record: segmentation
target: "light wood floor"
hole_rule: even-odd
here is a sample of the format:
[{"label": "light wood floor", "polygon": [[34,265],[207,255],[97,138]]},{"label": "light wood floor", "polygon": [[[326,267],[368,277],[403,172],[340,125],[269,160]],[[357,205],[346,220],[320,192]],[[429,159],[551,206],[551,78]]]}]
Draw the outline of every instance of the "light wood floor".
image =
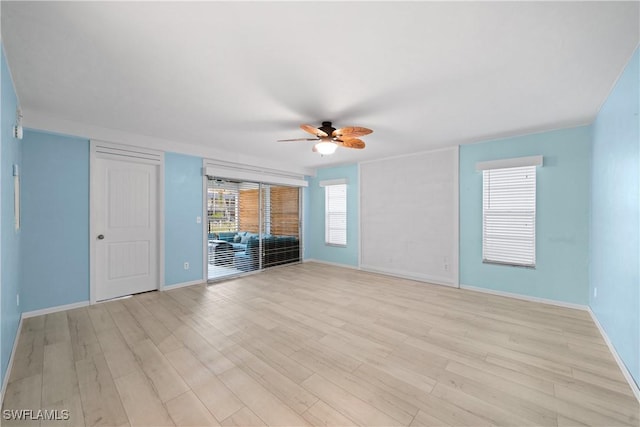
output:
[{"label": "light wood floor", "polygon": [[[24,320],[3,409],[69,409],[71,425],[202,425],[246,426],[349,425],[378,426],[413,425],[520,426],[537,425],[638,425],[639,406],[593,322],[585,312],[309,263],[281,268],[211,286],[195,286],[162,293],[158,292]],[[3,425],[25,425],[34,423],[3,421]],[[66,425],[61,420],[41,425]]]}]

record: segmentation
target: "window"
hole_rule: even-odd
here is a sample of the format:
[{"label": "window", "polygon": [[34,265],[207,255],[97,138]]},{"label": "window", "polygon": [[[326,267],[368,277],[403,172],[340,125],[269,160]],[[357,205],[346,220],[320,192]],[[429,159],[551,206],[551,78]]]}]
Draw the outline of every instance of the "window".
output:
[{"label": "window", "polygon": [[324,185],[325,189],[325,243],[329,245],[346,246],[347,242],[347,203],[346,199],[347,191],[347,183],[340,183],[338,184],[332,184]]},{"label": "window", "polygon": [[494,169],[483,169],[483,262],[504,264],[531,267],[535,267],[535,234],[536,200],[536,166],[522,166]]},{"label": "window", "polygon": [[233,231],[237,231],[239,226],[238,204],[239,194],[239,184],[236,182],[226,181],[218,179],[209,179],[207,187],[208,233],[215,233]]},{"label": "window", "polygon": [[300,261],[300,227],[301,223],[300,212],[300,187],[294,186],[267,184],[255,182],[228,180],[224,178],[207,177],[208,234],[206,243],[208,252],[207,271],[209,280],[215,280],[271,267]]}]

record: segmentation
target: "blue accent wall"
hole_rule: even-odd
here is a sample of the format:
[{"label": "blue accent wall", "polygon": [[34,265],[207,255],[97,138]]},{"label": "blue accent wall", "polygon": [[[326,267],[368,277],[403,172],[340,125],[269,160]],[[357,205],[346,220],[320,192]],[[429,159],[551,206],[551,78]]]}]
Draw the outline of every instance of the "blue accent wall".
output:
[{"label": "blue accent wall", "polygon": [[[353,266],[358,266],[359,244],[359,202],[358,164],[350,165],[319,169],[316,176],[309,179],[309,186],[307,190],[308,200],[308,224],[305,245],[305,258]],[[346,178],[348,182],[347,187],[347,247],[329,246],[325,244],[325,189],[319,186],[319,181]]]},{"label": "blue accent wall", "polygon": [[23,209],[22,222],[22,247],[21,254],[23,311],[30,311],[74,303],[89,301],[89,140],[31,130],[26,130],[23,142],[22,205]]},{"label": "blue accent wall", "polygon": [[[198,280],[203,280],[203,224],[196,223],[196,217],[200,216],[203,222],[207,219],[203,217],[203,195],[202,158],[173,153],[165,153],[165,285],[168,286]],[[184,269],[184,262],[189,262],[189,270]]]},{"label": "blue accent wall", "polygon": [[[591,127],[580,127],[460,146],[460,284],[465,285],[583,305],[588,305],[590,174]],[[528,156],[544,155],[544,166],[537,169],[536,269],[482,263],[482,174],[475,169],[476,162]]]},{"label": "blue accent wall", "polygon": [[1,97],[0,118],[0,181],[1,193],[0,208],[1,212],[0,233],[0,344],[0,385],[4,379],[13,346],[21,314],[21,307],[17,307],[16,296],[20,290],[20,261],[19,257],[22,231],[16,231],[14,224],[14,190],[13,165],[17,164],[22,169],[22,143],[13,137],[13,127],[16,121],[16,111],[18,102],[3,48],[2,47],[0,70]]},{"label": "blue accent wall", "polygon": [[[590,305],[613,345],[638,385],[640,382],[640,117],[640,50],[636,51],[598,115],[593,126],[591,228]],[[597,296],[593,293],[597,288]]]}]

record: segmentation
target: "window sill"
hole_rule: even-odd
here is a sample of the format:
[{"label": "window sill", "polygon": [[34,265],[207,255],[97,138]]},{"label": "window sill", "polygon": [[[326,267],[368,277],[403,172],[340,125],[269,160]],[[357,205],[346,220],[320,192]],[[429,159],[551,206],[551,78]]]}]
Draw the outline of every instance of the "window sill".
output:
[{"label": "window sill", "polygon": [[325,242],[325,246],[336,247],[346,248],[348,246],[345,244],[337,244],[329,243]]},{"label": "window sill", "polygon": [[485,264],[499,265],[503,266],[516,267],[530,269],[536,270],[536,266],[535,264],[529,265],[521,264],[517,264],[505,262],[487,260],[483,260],[482,263]]}]

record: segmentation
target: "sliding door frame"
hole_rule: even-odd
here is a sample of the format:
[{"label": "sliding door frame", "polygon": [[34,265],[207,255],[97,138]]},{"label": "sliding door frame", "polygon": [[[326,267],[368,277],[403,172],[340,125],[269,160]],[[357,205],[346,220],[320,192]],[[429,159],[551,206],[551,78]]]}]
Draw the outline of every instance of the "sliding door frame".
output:
[{"label": "sliding door frame", "polygon": [[304,175],[283,171],[227,162],[204,158],[202,172],[203,186],[203,219],[202,224],[203,238],[202,242],[203,252],[203,276],[207,283],[214,283],[218,280],[210,280],[208,274],[208,183],[209,177],[255,183],[258,184],[259,226],[259,266],[257,270],[237,274],[229,277],[239,277],[263,271],[263,212],[262,193],[264,185],[269,185],[295,187],[298,189],[298,219],[299,263],[303,262],[304,252],[303,218],[304,218],[303,188],[308,186],[308,182]]}]

